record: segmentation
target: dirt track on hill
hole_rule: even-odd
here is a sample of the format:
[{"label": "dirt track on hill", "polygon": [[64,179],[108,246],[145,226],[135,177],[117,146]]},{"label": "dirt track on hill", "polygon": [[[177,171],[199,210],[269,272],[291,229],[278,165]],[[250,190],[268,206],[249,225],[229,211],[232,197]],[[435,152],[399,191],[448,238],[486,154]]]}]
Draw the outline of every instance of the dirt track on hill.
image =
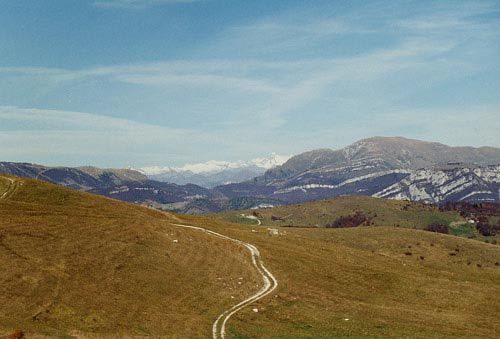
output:
[{"label": "dirt track on hill", "polygon": [[252,303],[266,296],[276,289],[278,285],[278,281],[268,269],[263,264],[259,250],[253,245],[221,234],[204,228],[193,226],[178,224],[173,224],[173,225],[180,227],[198,230],[223,239],[229,240],[244,246],[250,251],[253,264],[263,279],[264,285],[258,292],[253,295],[221,313],[212,326],[212,333],[213,339],[225,339],[226,330],[225,329],[227,323],[231,316]]},{"label": "dirt track on hill", "polygon": [[17,182],[13,179],[4,176],[0,176],[0,177],[9,181],[9,186],[5,192],[0,196],[0,199],[5,199],[16,190],[17,186]]}]

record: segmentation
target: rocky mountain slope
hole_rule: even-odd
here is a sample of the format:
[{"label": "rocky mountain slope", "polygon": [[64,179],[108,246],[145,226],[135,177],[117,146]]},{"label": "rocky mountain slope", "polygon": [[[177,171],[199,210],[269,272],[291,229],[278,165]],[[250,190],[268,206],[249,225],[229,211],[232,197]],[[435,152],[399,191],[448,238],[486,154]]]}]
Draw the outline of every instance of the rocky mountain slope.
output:
[{"label": "rocky mountain slope", "polygon": [[500,202],[498,187],[500,174],[500,156],[500,149],[488,147],[477,148],[467,147],[452,147],[437,143],[426,142],[398,137],[394,138],[377,137],[359,141],[345,148],[335,151],[327,149],[316,150],[297,155],[282,165],[268,171],[264,175],[243,183],[220,186],[215,189],[228,197],[245,196],[264,197],[281,201],[285,203],[293,203],[346,195],[364,195],[429,202],[435,202],[465,200],[470,201],[486,200]]},{"label": "rocky mountain slope", "polygon": [[500,166],[477,167],[473,166],[457,166],[449,168],[436,168],[415,170],[410,172],[404,179],[374,194],[374,197],[397,199],[404,199],[429,203],[438,203],[446,201],[477,201],[500,202]]}]

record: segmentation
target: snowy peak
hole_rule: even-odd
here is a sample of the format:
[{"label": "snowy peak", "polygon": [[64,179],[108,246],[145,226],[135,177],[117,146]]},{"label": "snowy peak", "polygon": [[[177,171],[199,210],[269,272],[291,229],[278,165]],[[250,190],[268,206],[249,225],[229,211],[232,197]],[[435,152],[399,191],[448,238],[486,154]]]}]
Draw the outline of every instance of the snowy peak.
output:
[{"label": "snowy peak", "polygon": [[286,162],[291,156],[279,155],[273,152],[269,157],[259,158],[247,161],[234,161],[236,162],[213,160],[202,163],[187,164],[180,167],[160,166],[146,167],[139,170],[142,173],[155,180],[183,184],[191,183],[210,188],[221,185],[249,180],[255,177],[263,174],[266,170],[271,169]]},{"label": "snowy peak", "polygon": [[230,170],[239,169],[247,167],[257,167],[266,170],[282,164],[288,160],[290,156],[275,154],[277,153],[272,153],[270,157],[258,158],[247,161],[241,161],[243,160],[232,162],[228,161],[212,160],[202,163],[187,164],[180,167],[160,166],[144,167],[138,170],[148,176],[161,174],[167,172],[175,172],[179,173],[184,172],[190,172],[195,174],[210,173],[215,173]]},{"label": "snowy peak", "polygon": [[264,158],[257,158],[250,161],[250,163],[256,166],[257,167],[267,170],[278,166],[281,165],[287,161],[292,156],[286,155],[279,155],[275,153],[272,153],[270,157]]},{"label": "snowy peak", "polygon": [[243,162],[231,162],[223,161],[211,160],[204,163],[187,164],[181,167],[159,166],[144,167],[138,170],[146,175],[150,176],[162,174],[171,172],[176,173],[189,172],[194,174],[207,173],[211,173],[218,172],[231,169],[239,168],[244,166]]}]

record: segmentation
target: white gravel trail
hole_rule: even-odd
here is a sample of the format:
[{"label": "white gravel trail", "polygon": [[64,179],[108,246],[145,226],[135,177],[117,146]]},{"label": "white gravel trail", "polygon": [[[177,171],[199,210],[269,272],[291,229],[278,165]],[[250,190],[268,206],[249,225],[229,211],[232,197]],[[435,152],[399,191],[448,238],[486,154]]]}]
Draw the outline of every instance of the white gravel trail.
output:
[{"label": "white gravel trail", "polygon": [[0,177],[9,181],[9,186],[5,192],[0,196],[0,199],[5,199],[8,194],[11,193],[11,189],[14,184],[15,184],[15,180],[8,177],[2,176],[0,176]]},{"label": "white gravel trail", "polygon": [[263,279],[264,285],[258,292],[237,304],[220,314],[213,324],[212,329],[212,333],[213,339],[226,339],[226,325],[231,316],[252,303],[266,296],[274,291],[278,285],[278,281],[273,275],[263,264],[259,250],[254,245],[221,234],[204,228],[193,226],[178,224],[173,224],[173,225],[186,228],[195,229],[223,239],[229,240],[246,247],[250,252],[253,264]]}]

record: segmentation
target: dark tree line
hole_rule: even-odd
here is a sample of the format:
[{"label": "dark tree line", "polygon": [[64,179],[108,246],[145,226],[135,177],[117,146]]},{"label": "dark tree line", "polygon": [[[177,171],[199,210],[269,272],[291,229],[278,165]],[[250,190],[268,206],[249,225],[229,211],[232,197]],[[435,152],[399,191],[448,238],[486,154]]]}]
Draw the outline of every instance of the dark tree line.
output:
[{"label": "dark tree line", "polygon": [[500,233],[500,220],[496,225],[490,221],[492,217],[500,217],[500,205],[495,203],[490,203],[486,202],[480,203],[456,202],[447,202],[439,206],[441,211],[459,211],[461,216],[465,218],[474,220],[476,223],[476,228],[481,235],[486,236],[494,236]]},{"label": "dark tree line", "polygon": [[433,223],[428,225],[424,228],[424,230],[432,232],[447,234],[448,234],[448,226],[446,225],[441,224],[437,223]]}]

